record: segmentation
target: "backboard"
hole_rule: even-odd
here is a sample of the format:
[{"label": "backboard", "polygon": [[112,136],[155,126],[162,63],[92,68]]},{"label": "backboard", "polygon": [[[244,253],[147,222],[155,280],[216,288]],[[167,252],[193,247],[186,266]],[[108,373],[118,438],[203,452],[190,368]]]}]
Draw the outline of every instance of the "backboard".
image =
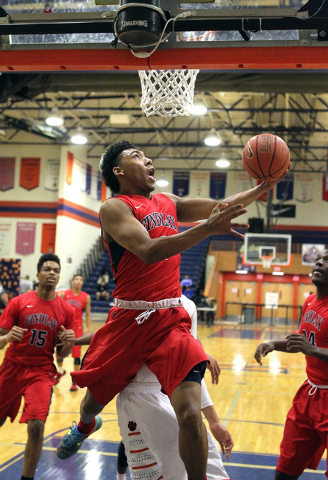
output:
[{"label": "backboard", "polygon": [[262,265],[266,268],[273,266],[286,266],[291,264],[291,242],[292,238],[291,235],[279,234],[269,234],[247,233],[245,234],[244,263],[252,265]]}]

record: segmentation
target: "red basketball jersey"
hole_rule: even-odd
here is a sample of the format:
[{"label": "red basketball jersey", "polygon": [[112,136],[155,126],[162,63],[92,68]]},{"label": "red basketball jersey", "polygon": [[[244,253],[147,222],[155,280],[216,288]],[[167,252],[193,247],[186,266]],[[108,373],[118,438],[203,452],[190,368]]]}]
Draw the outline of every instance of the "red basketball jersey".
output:
[{"label": "red basketball jersey", "polygon": [[38,365],[47,365],[53,363],[53,358],[56,336],[61,330],[61,325],[68,329],[73,329],[74,321],[74,311],[72,307],[60,297],[56,296],[54,300],[48,301],[40,299],[35,291],[31,291],[13,298],[8,304],[0,318],[0,326],[9,331],[14,325],[29,330],[24,334],[21,342],[12,342],[6,351],[5,358],[16,363],[33,366]]},{"label": "red basketball jersey", "polygon": [[76,320],[82,321],[83,311],[84,307],[85,309],[86,300],[88,296],[87,292],[81,291],[78,295],[74,294],[74,293],[72,289],[70,289],[65,291],[64,296],[63,298],[74,308],[75,314],[75,320],[78,321]]},{"label": "red basketball jersey", "polygon": [[[321,348],[328,348],[328,296],[318,300],[316,298],[316,294],[311,294],[306,300],[303,306],[301,323],[300,324],[299,333],[305,335],[308,340],[314,345]],[[306,371],[309,379],[312,383],[320,385],[328,385],[328,370],[327,363],[317,358],[306,356]]]},{"label": "red basketball jersey", "polygon": [[[162,261],[148,265],[116,242],[112,242],[108,245],[105,241],[111,258],[112,268],[115,275],[116,287],[111,296],[126,300],[136,300],[155,301],[167,298],[173,298],[181,296],[181,291],[179,281],[180,274],[179,272],[180,258],[179,254]],[[135,195],[121,195],[117,197],[125,203],[148,232],[151,238],[156,238],[178,234],[176,207],[173,201],[163,194],[155,194],[149,199],[143,196]]]}]

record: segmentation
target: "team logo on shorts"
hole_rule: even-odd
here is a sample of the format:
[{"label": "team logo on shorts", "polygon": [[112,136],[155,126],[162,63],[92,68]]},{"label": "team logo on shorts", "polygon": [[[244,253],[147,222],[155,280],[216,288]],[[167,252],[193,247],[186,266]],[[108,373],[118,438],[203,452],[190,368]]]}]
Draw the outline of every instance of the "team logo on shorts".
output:
[{"label": "team logo on shorts", "polygon": [[129,421],[128,426],[129,430],[131,431],[135,431],[137,427],[137,423],[132,421]]}]

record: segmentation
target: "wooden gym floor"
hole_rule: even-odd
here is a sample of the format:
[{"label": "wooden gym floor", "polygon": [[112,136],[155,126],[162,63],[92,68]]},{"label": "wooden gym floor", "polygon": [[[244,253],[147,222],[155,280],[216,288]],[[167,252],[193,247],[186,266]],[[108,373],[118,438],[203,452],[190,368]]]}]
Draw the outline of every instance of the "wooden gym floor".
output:
[{"label": "wooden gym floor", "polygon": [[[265,359],[262,368],[256,363],[253,356],[257,345],[261,342],[271,339],[283,339],[287,333],[298,330],[296,326],[241,325],[236,323],[216,322],[215,326],[208,328],[201,324],[198,328],[198,335],[205,349],[217,359],[221,367],[220,381],[218,386],[211,386],[209,372],[206,373],[207,386],[221,420],[231,433],[235,444],[234,449],[229,461],[224,458],[224,465],[232,480],[273,480],[286,415],[298,386],[306,379],[304,355],[300,354],[287,354],[274,352]],[[35,480],[58,478],[62,480],[115,480],[116,471],[117,447],[120,440],[116,411],[114,402],[107,406],[101,414],[104,424],[101,429],[84,442],[82,449],[73,457],[65,462],[57,459],[55,451],[60,439],[74,420],[79,421],[79,405],[85,391],[70,392],[70,376],[68,372],[73,370],[73,360],[69,358],[63,362],[67,373],[54,388],[50,412],[46,423],[44,446]],[[12,425],[8,419],[0,431],[0,479],[5,480],[14,480],[20,478],[23,462],[23,455],[26,439],[26,425],[18,423],[20,413]],[[325,479],[326,461],[322,460],[317,471],[306,471],[301,478],[305,480]],[[103,322],[93,322],[94,330],[99,329]],[[2,363],[4,351],[0,351],[0,359]]]}]

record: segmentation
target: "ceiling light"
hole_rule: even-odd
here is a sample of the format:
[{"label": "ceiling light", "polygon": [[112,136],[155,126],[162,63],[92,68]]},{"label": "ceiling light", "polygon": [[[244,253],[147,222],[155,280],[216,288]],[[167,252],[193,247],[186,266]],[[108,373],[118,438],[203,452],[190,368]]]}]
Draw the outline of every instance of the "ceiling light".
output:
[{"label": "ceiling light", "polygon": [[249,272],[246,270],[236,270],[235,273],[238,274],[246,274]]},{"label": "ceiling light", "polygon": [[272,274],[273,275],[283,276],[284,274],[284,272],[278,271],[273,271]]},{"label": "ceiling light", "polygon": [[166,187],[170,184],[169,183],[166,179],[164,173],[165,172],[162,172],[161,177],[156,183],[157,186],[162,187]]},{"label": "ceiling light", "polygon": [[222,158],[217,161],[216,162],[216,166],[218,166],[220,168],[226,168],[230,166],[230,162],[226,159],[224,158]]},{"label": "ceiling light", "polygon": [[52,110],[50,115],[46,119],[46,121],[47,125],[52,126],[61,126],[64,122],[63,118],[62,116],[58,114],[58,108],[57,110],[56,108]]},{"label": "ceiling light", "polygon": [[80,145],[84,145],[88,141],[87,137],[83,134],[83,132],[81,128],[80,128],[72,135],[71,140],[74,144]]},{"label": "ceiling light", "polygon": [[207,111],[207,109],[205,105],[201,104],[194,104],[191,111],[191,114],[196,115],[204,115]]},{"label": "ceiling light", "polygon": [[204,141],[204,143],[208,146],[218,146],[221,142],[222,141],[220,136],[215,130],[211,130],[211,131],[206,137]]}]

